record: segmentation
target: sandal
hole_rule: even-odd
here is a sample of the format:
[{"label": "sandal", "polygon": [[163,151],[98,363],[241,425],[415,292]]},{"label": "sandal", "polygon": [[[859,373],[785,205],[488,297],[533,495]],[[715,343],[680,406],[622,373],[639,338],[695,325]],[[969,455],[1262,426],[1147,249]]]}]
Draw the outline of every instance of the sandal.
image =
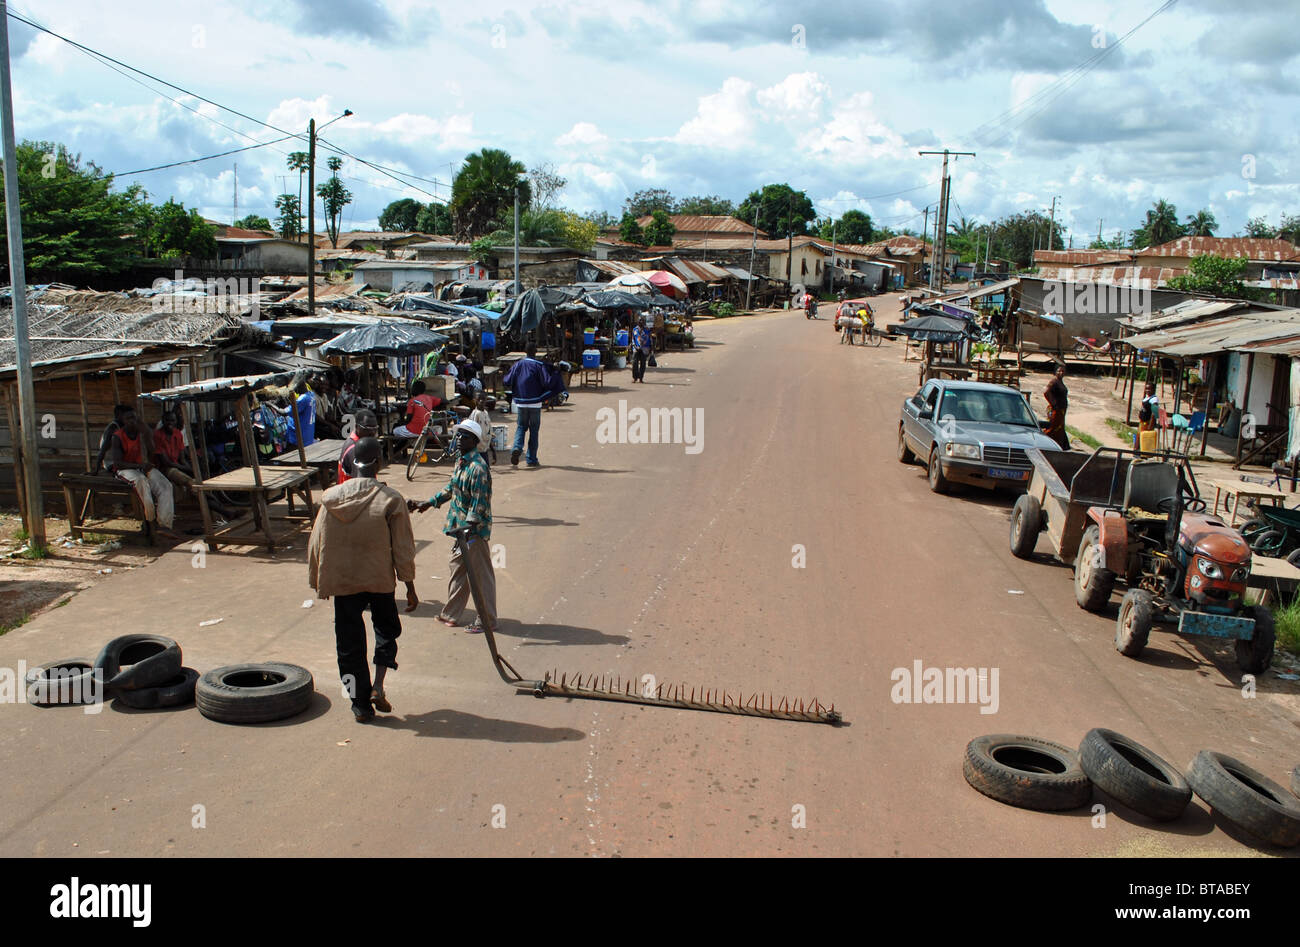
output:
[{"label": "sandal", "polygon": [[375,710],[384,713],[392,713],[392,705],[387,699],[383,692],[372,691],[371,701]]}]

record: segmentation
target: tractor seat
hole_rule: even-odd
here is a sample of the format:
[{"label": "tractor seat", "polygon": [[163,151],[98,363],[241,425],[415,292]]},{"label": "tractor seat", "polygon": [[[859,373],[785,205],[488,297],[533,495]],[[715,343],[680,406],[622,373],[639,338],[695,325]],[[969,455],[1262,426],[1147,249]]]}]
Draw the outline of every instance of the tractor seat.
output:
[{"label": "tractor seat", "polygon": [[1158,508],[1160,501],[1177,495],[1179,488],[1178,470],[1173,464],[1157,460],[1132,462],[1129,467],[1126,479],[1123,505],[1124,509],[1137,508],[1151,514],[1165,515]]}]

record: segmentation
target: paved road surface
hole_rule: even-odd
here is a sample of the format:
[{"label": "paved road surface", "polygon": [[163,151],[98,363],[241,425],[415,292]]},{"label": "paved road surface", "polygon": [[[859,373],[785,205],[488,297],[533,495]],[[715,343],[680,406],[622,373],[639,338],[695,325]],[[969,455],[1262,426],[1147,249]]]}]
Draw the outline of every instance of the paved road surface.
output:
[{"label": "paved road surface", "polygon": [[[448,575],[441,512],[418,518],[420,611],[405,619],[398,670],[388,681],[396,714],[370,727],[354,724],[336,678],[329,603],[308,608],[302,539],[284,556],[213,554],[199,570],[185,546],[99,586],[0,640],[0,666],[94,653],[109,636],[133,630],[171,634],[183,643],[187,664],[203,669],[244,660],[289,660],[311,668],[319,693],[308,715],[282,724],[242,729],[205,720],[193,708],[154,712],[1,706],[0,757],[9,791],[0,815],[0,854],[227,855],[1000,855],[1238,854],[1256,851],[1199,805],[1173,828],[1156,829],[1123,809],[1094,829],[1091,812],[1044,814],[1003,807],[970,790],[961,777],[962,748],[975,734],[1020,731],[1075,744],[1091,726],[1118,728],[1183,766],[1204,746],[1228,751],[1281,780],[1300,759],[1300,699],[1294,686],[1265,675],[1254,700],[1242,697],[1230,653],[1159,634],[1140,662],[1112,650],[1112,622],[1076,608],[1068,569],[1012,559],[1007,549],[1008,500],[977,495],[933,497],[920,466],[903,467],[893,457],[899,402],[916,384],[896,342],[874,349],[840,347],[828,322],[776,314],[701,324],[698,349],[664,356],[643,386],[619,372],[602,392],[576,392],[569,407],[544,415],[541,470],[496,468],[493,539],[507,559],[498,574],[504,653],[527,676],[553,668],[821,698],[845,712],[844,729],[596,702],[517,697],[492,671],[483,639],[435,623]],[[703,408],[703,450],[692,455],[683,444],[598,444],[596,410],[623,400],[630,406]],[[981,714],[979,706],[893,703],[891,672],[915,664],[998,669],[997,713]],[[428,495],[441,473],[427,471],[411,486],[394,469],[388,479],[411,496]]]}]

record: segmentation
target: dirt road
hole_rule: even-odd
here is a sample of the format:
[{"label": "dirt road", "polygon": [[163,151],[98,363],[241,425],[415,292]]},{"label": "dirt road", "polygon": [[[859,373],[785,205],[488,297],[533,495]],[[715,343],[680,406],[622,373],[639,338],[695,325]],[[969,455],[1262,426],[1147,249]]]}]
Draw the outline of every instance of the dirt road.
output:
[{"label": "dirt road", "polygon": [[[396,714],[368,727],[354,723],[337,681],[329,602],[308,606],[302,539],[284,556],[212,554],[199,564],[187,546],[94,588],[0,639],[0,667],[94,653],[109,636],[131,630],[164,633],[181,640],[188,664],[201,670],[243,660],[290,660],[312,669],[319,694],[307,715],[278,725],[239,728],[206,721],[193,708],[156,712],[1,706],[0,755],[10,792],[0,815],[0,854],[225,855],[1000,855],[1249,854],[1257,850],[1216,822],[1198,801],[1184,820],[1162,830],[1119,808],[1097,829],[1090,810],[1051,815],[1004,807],[972,791],[961,778],[962,748],[976,734],[1028,733],[1076,745],[1088,728],[1101,725],[1127,733],[1182,766],[1202,747],[1230,752],[1281,781],[1300,758],[1300,698],[1294,685],[1265,674],[1254,698],[1243,697],[1231,654],[1158,633],[1141,661],[1114,652],[1112,621],[1077,609],[1068,569],[1013,559],[1006,548],[1009,500],[978,495],[932,496],[920,466],[902,467],[893,455],[899,408],[917,373],[894,342],[872,350],[839,346],[828,321],[776,313],[700,324],[696,350],[665,355],[641,386],[619,372],[602,391],[582,391],[542,420],[542,469],[496,467],[494,505],[503,652],[526,676],[553,669],[821,698],[842,710],[849,726],[830,727],[602,703],[518,697],[494,675],[483,640],[433,621],[445,591],[448,546],[437,511],[418,518],[420,610],[405,619],[398,669],[388,680]],[[598,443],[598,409],[626,407],[702,409],[702,443]],[[921,667],[975,667],[997,682],[996,705],[895,703],[893,670]],[[413,486],[394,469],[387,478],[410,496],[428,496],[441,474],[426,470]]]}]

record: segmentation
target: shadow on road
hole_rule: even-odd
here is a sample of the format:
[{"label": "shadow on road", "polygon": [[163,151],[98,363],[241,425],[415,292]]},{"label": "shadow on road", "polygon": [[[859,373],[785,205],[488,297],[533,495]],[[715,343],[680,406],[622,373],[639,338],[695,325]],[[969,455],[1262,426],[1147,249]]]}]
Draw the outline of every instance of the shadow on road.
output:
[{"label": "shadow on road", "polygon": [[531,518],[512,516],[494,516],[493,521],[493,526],[522,526],[531,527],[564,526],[574,527],[581,525],[577,522],[567,521],[561,519],[550,517]]},{"label": "shadow on road", "polygon": [[543,462],[539,468],[526,468],[523,463],[513,470],[527,472],[533,469],[540,470],[548,469],[553,470],[559,470],[583,473],[610,474],[625,474],[631,472],[626,469],[610,469],[594,467],[548,464]]},{"label": "shadow on road", "polygon": [[377,717],[371,725],[388,729],[411,730],[416,736],[449,739],[483,740],[506,743],[552,743],[581,741],[585,735],[582,731],[567,727],[547,727],[495,718],[484,717],[448,709],[439,709],[420,714],[414,714],[403,717]]},{"label": "shadow on road", "polygon": [[627,635],[609,635],[594,629],[557,624],[525,624],[517,620],[509,619],[499,619],[497,634],[506,637],[523,639],[522,644],[527,645],[625,645],[631,640]]}]

